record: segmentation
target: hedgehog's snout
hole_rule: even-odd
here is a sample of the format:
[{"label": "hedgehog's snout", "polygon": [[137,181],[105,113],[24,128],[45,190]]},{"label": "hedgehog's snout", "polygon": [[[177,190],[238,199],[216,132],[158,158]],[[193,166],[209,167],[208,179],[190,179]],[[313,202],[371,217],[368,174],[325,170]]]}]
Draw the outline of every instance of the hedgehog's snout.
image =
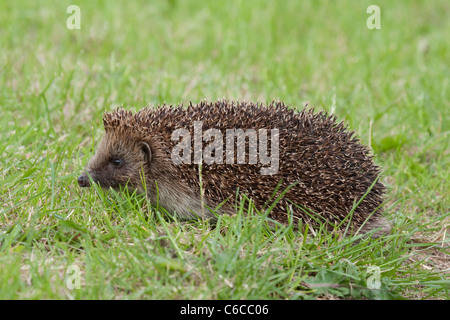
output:
[{"label": "hedgehog's snout", "polygon": [[90,184],[89,179],[86,173],[84,171],[83,174],[79,176],[77,180],[80,187],[90,187]]}]

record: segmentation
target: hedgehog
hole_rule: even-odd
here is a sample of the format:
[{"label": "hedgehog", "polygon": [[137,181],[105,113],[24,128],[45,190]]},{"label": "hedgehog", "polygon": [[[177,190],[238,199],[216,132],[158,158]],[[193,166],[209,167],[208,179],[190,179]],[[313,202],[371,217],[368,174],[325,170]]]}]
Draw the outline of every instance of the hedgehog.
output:
[{"label": "hedgehog", "polygon": [[85,170],[78,179],[79,186],[88,187],[95,182],[105,189],[131,188],[145,194],[152,204],[157,204],[180,219],[207,218],[215,219],[222,214],[235,214],[238,196],[251,200],[257,212],[266,213],[269,219],[285,226],[292,224],[297,227],[304,225],[317,227],[324,224],[338,230],[350,230],[354,233],[371,233],[372,238],[390,233],[390,224],[382,216],[385,187],[380,180],[381,168],[375,164],[369,148],[362,144],[354,132],[343,122],[338,122],[335,115],[306,106],[300,112],[280,102],[273,102],[269,104],[226,100],[222,99],[214,102],[202,101],[195,105],[190,103],[188,107],[167,105],[144,109],[134,112],[120,108],[104,113],[103,120],[105,132]]}]

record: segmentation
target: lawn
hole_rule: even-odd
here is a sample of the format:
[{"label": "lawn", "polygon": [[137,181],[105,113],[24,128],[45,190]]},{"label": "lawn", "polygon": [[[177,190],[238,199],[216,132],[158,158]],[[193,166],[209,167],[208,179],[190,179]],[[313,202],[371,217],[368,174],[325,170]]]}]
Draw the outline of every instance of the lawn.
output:
[{"label": "lawn", "polygon": [[[446,0],[420,1],[205,1],[75,1],[80,10],[79,29],[71,29],[74,12],[66,13],[71,1],[1,1],[0,5],[0,299],[404,299],[450,299],[450,65],[450,3]],[[78,187],[76,179],[88,162],[103,131],[102,113],[117,106],[137,110],[143,107],[214,100],[221,98],[262,102],[281,101],[300,110],[305,104],[337,114],[338,119],[346,122],[373,151],[376,163],[383,168],[382,181],[387,185],[386,216],[394,225],[391,235],[374,240],[338,234],[320,229],[266,228],[266,218],[242,197],[234,216],[222,216],[215,225],[209,221],[178,221],[140,195]],[[380,29],[369,29],[367,8],[374,3],[380,8]]]}]

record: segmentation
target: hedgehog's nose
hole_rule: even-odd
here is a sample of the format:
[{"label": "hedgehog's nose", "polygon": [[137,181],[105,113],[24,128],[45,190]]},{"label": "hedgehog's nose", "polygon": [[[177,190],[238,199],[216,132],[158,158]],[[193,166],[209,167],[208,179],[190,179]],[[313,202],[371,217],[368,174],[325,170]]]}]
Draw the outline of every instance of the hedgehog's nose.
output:
[{"label": "hedgehog's nose", "polygon": [[89,187],[90,185],[89,180],[86,174],[84,172],[82,175],[78,177],[78,180],[77,180],[80,187]]}]

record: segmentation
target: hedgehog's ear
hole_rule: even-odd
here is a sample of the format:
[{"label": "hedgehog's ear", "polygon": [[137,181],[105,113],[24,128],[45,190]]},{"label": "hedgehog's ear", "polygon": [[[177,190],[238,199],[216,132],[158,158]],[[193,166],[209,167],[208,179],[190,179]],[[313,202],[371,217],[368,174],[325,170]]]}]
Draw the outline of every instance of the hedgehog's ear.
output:
[{"label": "hedgehog's ear", "polygon": [[147,164],[150,164],[152,157],[152,152],[150,147],[149,144],[144,141],[143,140],[140,144],[141,149],[145,156],[145,161],[146,159]]}]

